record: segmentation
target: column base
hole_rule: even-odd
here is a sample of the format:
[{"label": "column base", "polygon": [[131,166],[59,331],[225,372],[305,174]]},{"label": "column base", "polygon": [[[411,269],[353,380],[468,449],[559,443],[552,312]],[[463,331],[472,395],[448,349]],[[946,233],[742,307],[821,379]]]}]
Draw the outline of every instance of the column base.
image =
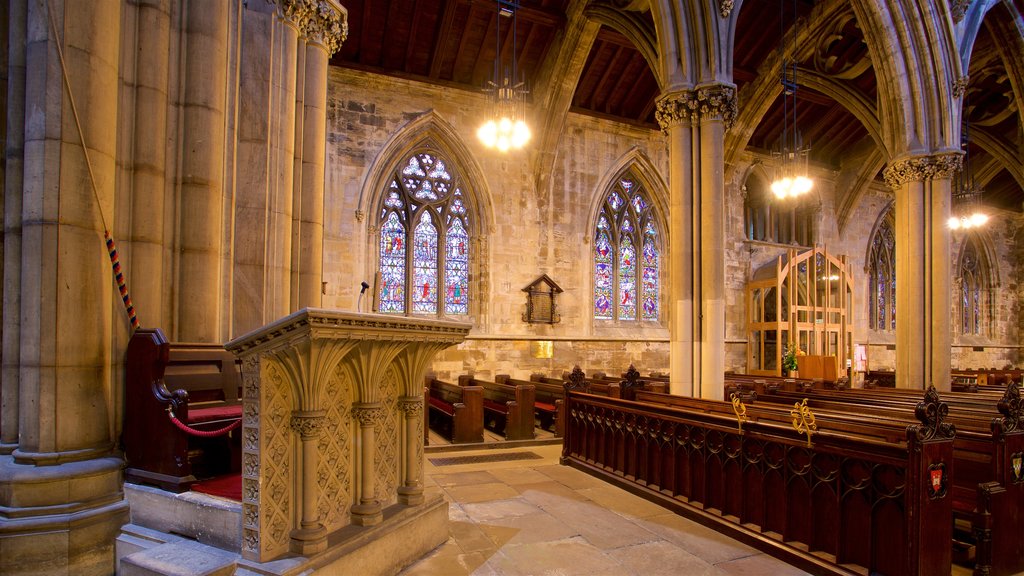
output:
[{"label": "column base", "polygon": [[351,509],[351,520],[352,524],[362,526],[372,526],[381,523],[383,519],[383,515],[380,503],[375,502],[355,505]]},{"label": "column base", "polygon": [[293,530],[290,534],[290,550],[295,553],[306,556],[310,556],[327,550],[327,535],[326,530],[322,524],[318,524],[313,528],[304,528]]},{"label": "column base", "polygon": [[421,486],[402,486],[397,489],[398,501],[401,504],[409,506],[421,505],[425,501],[423,489]]}]

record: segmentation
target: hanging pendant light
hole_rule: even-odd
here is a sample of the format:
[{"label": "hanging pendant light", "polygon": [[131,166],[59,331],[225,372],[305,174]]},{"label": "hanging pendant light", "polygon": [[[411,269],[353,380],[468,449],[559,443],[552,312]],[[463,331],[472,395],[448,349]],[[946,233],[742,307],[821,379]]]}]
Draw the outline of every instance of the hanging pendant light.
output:
[{"label": "hanging pendant light", "polygon": [[[532,134],[525,120],[525,97],[527,93],[525,82],[519,79],[516,54],[517,12],[519,5],[518,0],[498,0],[498,22],[496,28],[496,51],[493,78],[485,90],[492,94],[492,116],[481,125],[477,132],[478,137],[485,147],[504,152],[521,149],[530,139]],[[501,54],[501,22],[502,18],[512,18],[512,46],[510,66],[503,66]]]},{"label": "hanging pendant light", "polygon": [[977,228],[985,225],[989,219],[988,215],[983,212],[983,202],[984,190],[976,184],[970,162],[969,127],[969,108],[967,96],[965,94],[963,112],[963,126],[961,142],[964,152],[963,165],[953,182],[952,197],[952,214],[948,221],[949,228],[956,230]]},{"label": "hanging pendant light", "polygon": [[[796,42],[796,30],[793,31],[792,68],[790,77],[790,66],[785,56],[785,33],[784,0],[780,0],[780,43],[779,48],[782,72],[780,80],[783,88],[782,97],[784,116],[783,129],[778,149],[772,152],[772,156],[775,163],[775,173],[770,189],[779,200],[801,196],[813,189],[813,183],[808,174],[808,161],[810,148],[804,146],[797,125],[796,105],[798,85],[797,81]],[[796,19],[796,4],[794,0],[794,23]]]}]

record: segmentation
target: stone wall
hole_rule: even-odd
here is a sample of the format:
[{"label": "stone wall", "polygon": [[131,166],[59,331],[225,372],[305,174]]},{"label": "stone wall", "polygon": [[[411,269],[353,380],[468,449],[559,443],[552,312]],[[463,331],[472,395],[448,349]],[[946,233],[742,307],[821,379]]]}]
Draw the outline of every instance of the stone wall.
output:
[{"label": "stone wall", "polygon": [[[354,310],[359,302],[359,281],[373,279],[376,246],[372,246],[372,176],[388,161],[387,154],[425,118],[445,128],[444,136],[467,153],[471,167],[485,181],[472,183],[489,208],[482,232],[486,239],[476,246],[483,263],[477,270],[479,303],[472,316],[474,328],[468,341],[439,355],[433,369],[441,379],[472,371],[484,378],[500,372],[524,377],[535,370],[555,375],[577,363],[587,370],[625,368],[631,361],[643,370],[668,370],[668,335],[666,323],[647,325],[603,323],[591,320],[591,229],[598,205],[616,173],[635,159],[653,168],[656,183],[647,190],[667,219],[667,191],[657,187],[667,179],[667,149],[661,132],[570,113],[552,162],[541,169],[537,150],[501,155],[486,150],[476,142],[475,129],[486,106],[485,95],[333,68],[329,78],[324,268],[325,306]],[[891,190],[878,183],[867,188],[842,223],[835,216],[839,183],[832,172],[815,173],[816,195],[802,201],[821,203],[814,223],[820,242],[833,254],[847,256],[854,279],[853,343],[866,347],[870,369],[895,368],[895,333],[868,330],[867,272],[865,263],[870,235],[881,212],[894,199]],[[1014,247],[1024,230],[1020,216],[1000,211],[994,215],[987,240],[1000,262],[992,334],[985,337],[963,337],[954,332],[953,367],[1002,366],[1021,361],[1017,342],[1022,261]],[[750,158],[745,164],[728,167],[726,175],[726,370],[745,371],[747,335],[744,290],[753,272],[782,255],[793,246],[746,240],[744,229],[744,180],[758,165]],[[526,297],[521,289],[545,273],[565,291],[557,297],[562,322],[552,325],[523,323]],[[537,341],[552,341],[553,359],[535,358],[533,351]],[[954,235],[951,254],[958,256],[960,240]],[[360,308],[369,311],[369,290]],[[535,181],[533,174],[540,169],[545,176]]]}]

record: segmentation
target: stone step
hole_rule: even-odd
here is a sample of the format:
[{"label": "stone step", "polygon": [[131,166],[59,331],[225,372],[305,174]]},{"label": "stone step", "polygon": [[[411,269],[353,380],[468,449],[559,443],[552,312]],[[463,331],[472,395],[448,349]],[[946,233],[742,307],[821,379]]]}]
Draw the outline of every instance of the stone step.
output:
[{"label": "stone step", "polygon": [[119,572],[120,576],[229,576],[235,573],[237,565],[238,555],[193,541],[181,539],[127,555],[119,560]]},{"label": "stone step", "polygon": [[165,533],[179,535],[228,551],[237,551],[241,549],[241,503],[226,499],[195,492],[176,494],[149,486],[127,483],[124,487],[125,498],[129,503],[132,524]]}]

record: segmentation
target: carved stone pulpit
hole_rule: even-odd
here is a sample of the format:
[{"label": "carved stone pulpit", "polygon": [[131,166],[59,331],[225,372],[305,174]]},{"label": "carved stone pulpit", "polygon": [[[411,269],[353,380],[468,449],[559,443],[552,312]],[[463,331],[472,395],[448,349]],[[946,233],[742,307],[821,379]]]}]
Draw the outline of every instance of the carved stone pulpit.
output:
[{"label": "carved stone pulpit", "polygon": [[416,506],[423,503],[423,375],[437,351],[464,341],[471,325],[455,322],[306,308],[230,342],[224,346],[241,358],[243,381],[242,480],[242,558],[264,563],[291,553],[310,556],[326,551],[329,535],[347,526],[375,526],[384,521],[384,510],[390,506]]}]

